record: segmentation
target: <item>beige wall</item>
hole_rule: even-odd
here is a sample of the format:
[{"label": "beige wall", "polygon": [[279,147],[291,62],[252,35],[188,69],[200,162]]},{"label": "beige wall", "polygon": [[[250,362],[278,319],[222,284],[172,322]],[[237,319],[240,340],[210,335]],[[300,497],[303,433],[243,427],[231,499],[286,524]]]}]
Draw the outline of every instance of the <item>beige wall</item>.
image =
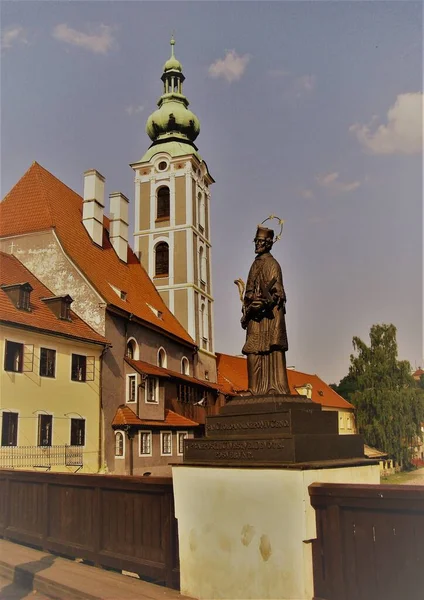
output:
[{"label": "beige wall", "polygon": [[186,239],[187,233],[185,230],[181,231],[176,230],[174,234],[174,284],[187,283],[187,246]]},{"label": "beige wall", "polygon": [[[38,413],[43,414],[47,413],[53,415],[52,434],[52,445],[70,445],[71,417],[85,419],[85,445],[83,449],[84,472],[98,472],[100,464],[100,355],[103,347],[96,345],[76,341],[57,336],[36,333],[20,328],[14,328],[2,325],[0,332],[1,359],[0,398],[0,409],[19,412],[18,429],[18,446],[36,446],[38,442]],[[4,371],[5,349],[5,340],[26,344],[25,372],[19,373]],[[95,357],[95,368],[94,381],[76,382],[71,380],[71,362],[73,353]],[[56,350],[56,363],[55,378],[39,376],[40,347]],[[63,466],[51,468],[56,471],[72,471],[76,469]],[[30,356],[33,345],[33,360],[31,364]]]},{"label": "beige wall", "polygon": [[141,182],[140,185],[140,216],[139,229],[142,230],[150,229],[150,182]]},{"label": "beige wall", "polygon": [[338,412],[338,418],[339,434],[357,434],[356,428],[354,410],[352,409],[347,409],[327,407],[323,406],[323,410],[329,410]]},{"label": "beige wall", "polygon": [[165,303],[168,308],[169,308],[169,291],[167,290],[160,290],[159,293],[161,297]]},{"label": "beige wall", "polygon": [[175,315],[179,321],[187,331],[188,328],[188,300],[187,296],[188,292],[187,289],[176,289],[174,292],[174,305]]},{"label": "beige wall", "polygon": [[186,188],[185,177],[175,177],[175,221],[176,225],[181,225],[186,223]]},{"label": "beige wall", "polygon": [[140,261],[146,271],[148,272],[149,264],[149,237],[147,236],[140,236],[138,239],[139,248],[140,254]]}]

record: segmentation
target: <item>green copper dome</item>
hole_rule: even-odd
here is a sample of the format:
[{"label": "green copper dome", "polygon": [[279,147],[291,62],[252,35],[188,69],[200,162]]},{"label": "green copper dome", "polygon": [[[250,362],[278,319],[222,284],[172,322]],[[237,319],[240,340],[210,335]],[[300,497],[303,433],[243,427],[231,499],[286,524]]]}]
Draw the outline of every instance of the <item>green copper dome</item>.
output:
[{"label": "green copper dome", "polygon": [[200,124],[198,119],[194,113],[188,109],[189,102],[182,92],[182,86],[184,79],[181,63],[174,57],[174,49],[175,41],[172,37],[171,42],[172,53],[171,56],[164,66],[164,71],[161,78],[164,85],[163,93],[158,102],[158,109],[149,116],[146,125],[146,132],[154,143],[158,143],[172,139],[179,139],[185,142],[191,143],[196,139],[200,131]]}]

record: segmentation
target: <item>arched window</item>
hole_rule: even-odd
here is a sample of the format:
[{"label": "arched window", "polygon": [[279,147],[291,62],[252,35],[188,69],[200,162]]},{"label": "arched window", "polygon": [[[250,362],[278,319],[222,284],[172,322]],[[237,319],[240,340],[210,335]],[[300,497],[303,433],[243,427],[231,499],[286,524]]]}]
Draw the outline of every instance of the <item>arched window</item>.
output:
[{"label": "arched window", "polygon": [[127,340],[127,341],[125,353],[125,357],[131,359],[135,360],[139,360],[139,348],[136,339],[132,337]]},{"label": "arched window", "polygon": [[185,357],[183,357],[181,361],[181,373],[185,375],[189,375],[189,362],[187,358]]},{"label": "arched window", "polygon": [[162,368],[166,368],[167,366],[167,356],[165,350],[162,348],[160,348],[157,355],[157,366]]},{"label": "arched window", "polygon": [[117,431],[115,434],[115,457],[123,458],[124,456],[124,435],[121,431]]},{"label": "arched window", "polygon": [[200,311],[200,336],[202,339],[206,338],[205,318],[205,305],[206,304],[202,303]]},{"label": "arched window", "polygon": [[199,228],[202,233],[204,232],[205,224],[205,206],[204,199],[202,193],[199,192],[197,197],[198,201],[198,224]]},{"label": "arched window", "polygon": [[205,278],[204,259],[204,250],[202,245],[199,250],[199,277],[201,282],[205,282]]},{"label": "arched window", "polygon": [[167,276],[169,273],[169,248],[167,242],[161,242],[156,245],[155,251],[155,276]]},{"label": "arched window", "polygon": [[167,186],[163,186],[158,189],[157,194],[157,219],[165,219],[169,218],[170,214],[170,191]]}]

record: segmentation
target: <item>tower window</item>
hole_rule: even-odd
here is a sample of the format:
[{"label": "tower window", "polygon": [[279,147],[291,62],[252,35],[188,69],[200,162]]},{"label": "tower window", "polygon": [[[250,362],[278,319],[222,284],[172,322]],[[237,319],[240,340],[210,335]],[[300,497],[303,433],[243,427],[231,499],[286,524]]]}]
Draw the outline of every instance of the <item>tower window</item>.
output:
[{"label": "tower window", "polygon": [[155,276],[167,276],[169,273],[169,248],[167,242],[161,242],[156,246],[155,257]]},{"label": "tower window", "polygon": [[160,161],[158,165],[158,169],[159,171],[163,171],[167,169],[167,165],[168,166],[166,161]]},{"label": "tower window", "polygon": [[157,196],[157,219],[168,219],[170,215],[170,191],[168,187],[164,186],[158,189]]}]

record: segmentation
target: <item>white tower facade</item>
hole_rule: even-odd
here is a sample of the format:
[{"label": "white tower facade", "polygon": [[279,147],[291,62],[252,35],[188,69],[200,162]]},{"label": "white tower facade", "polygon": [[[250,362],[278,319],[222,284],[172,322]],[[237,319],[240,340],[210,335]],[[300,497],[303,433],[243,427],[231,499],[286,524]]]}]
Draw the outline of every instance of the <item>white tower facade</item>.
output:
[{"label": "white tower facade", "polygon": [[213,299],[211,266],[210,217],[210,187],[214,181],[194,142],[200,130],[199,120],[188,108],[188,101],[182,93],[183,74],[181,64],[174,57],[174,41],[171,40],[172,56],[165,64],[162,79],[164,86],[163,93],[158,102],[159,108],[148,119],[146,129],[153,142],[143,157],[131,165],[135,172],[135,225],[134,236],[135,250],[147,272],[167,305],[195,341],[199,349],[195,375],[202,379],[216,381],[216,361],[214,344]]}]

